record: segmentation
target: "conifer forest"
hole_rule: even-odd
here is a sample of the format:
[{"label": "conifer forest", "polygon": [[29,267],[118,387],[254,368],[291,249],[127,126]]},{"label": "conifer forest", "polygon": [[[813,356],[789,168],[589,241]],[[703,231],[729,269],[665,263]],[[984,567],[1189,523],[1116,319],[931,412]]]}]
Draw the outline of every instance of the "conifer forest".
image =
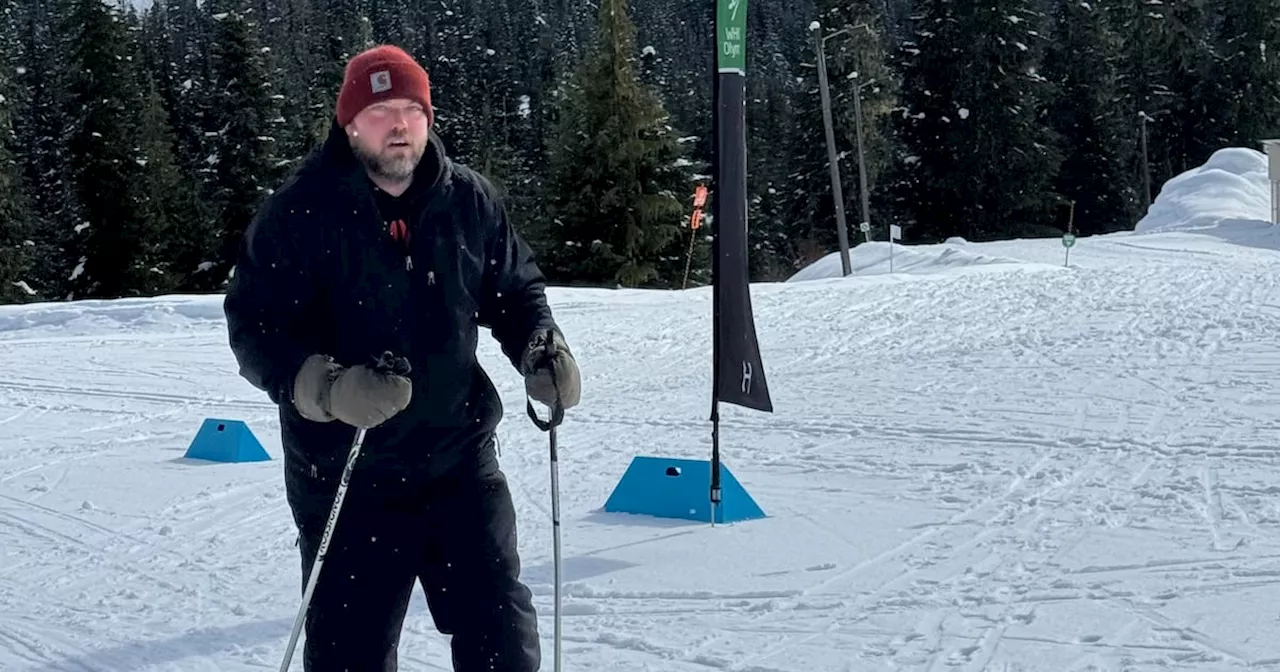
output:
[{"label": "conifer forest", "polygon": [[[712,212],[714,0],[0,0],[0,303],[223,291],[238,243],[257,206],[329,133],[343,67],[350,56],[375,43],[396,43],[415,55],[430,73],[437,132],[452,159],[479,169],[499,187],[512,221],[535,249],[553,284],[679,288],[709,282],[711,218],[690,229],[696,187],[707,185]],[[851,244],[886,240],[890,223],[900,225],[906,244],[936,242],[955,236],[971,240],[1094,234],[1132,228],[1165,181],[1229,145],[1261,149],[1260,139],[1280,136],[1280,0],[748,0],[747,135],[751,279],[777,281],[836,248],[836,222],[816,61],[818,36],[825,54],[843,204]],[[871,226],[864,235],[862,182]]]}]

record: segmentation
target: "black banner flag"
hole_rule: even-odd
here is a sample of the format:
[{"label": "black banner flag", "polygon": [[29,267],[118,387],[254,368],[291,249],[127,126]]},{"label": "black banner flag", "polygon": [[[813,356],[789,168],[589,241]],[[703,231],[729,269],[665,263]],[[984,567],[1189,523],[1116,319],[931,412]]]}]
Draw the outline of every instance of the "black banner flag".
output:
[{"label": "black banner flag", "polygon": [[716,186],[714,226],[713,291],[714,387],[717,400],[771,413],[772,404],[758,343],[749,289],[747,222],[745,107],[746,35],[747,0],[718,0],[716,20],[717,28],[716,89],[714,114],[716,134]]}]

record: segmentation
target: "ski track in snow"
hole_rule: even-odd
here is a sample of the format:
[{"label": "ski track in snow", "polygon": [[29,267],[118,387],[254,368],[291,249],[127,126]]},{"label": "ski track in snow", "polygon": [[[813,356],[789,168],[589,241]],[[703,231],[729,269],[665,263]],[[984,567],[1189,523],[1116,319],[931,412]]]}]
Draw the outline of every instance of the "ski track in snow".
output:
[{"label": "ski track in snow", "polygon": [[[721,526],[601,513],[600,508],[634,454],[705,458],[710,454],[710,294],[552,289],[552,300],[584,370],[584,400],[560,430],[565,576],[566,670],[787,672],[871,670],[1155,670],[1280,669],[1275,606],[1280,600],[1280,416],[1274,379],[1280,368],[1280,254],[1197,236],[1161,234],[1080,238],[1065,269],[1057,241],[1012,241],[969,246],[991,256],[1023,263],[753,287],[753,302],[775,414],[721,407],[724,461],[771,517]],[[273,457],[280,454],[275,408],[236,374],[215,297],[169,299],[0,311],[0,470],[0,669],[39,672],[66,670],[257,670],[278,667],[300,594],[299,563],[278,461],[224,466],[188,461],[182,454],[204,417],[244,418]],[[520,516],[524,573],[539,607],[547,667],[551,650],[551,535],[546,437],[523,417],[523,385],[488,339],[481,354],[507,405],[499,446]],[[415,594],[400,647],[404,669],[448,670],[448,641],[435,631],[421,594]]]}]

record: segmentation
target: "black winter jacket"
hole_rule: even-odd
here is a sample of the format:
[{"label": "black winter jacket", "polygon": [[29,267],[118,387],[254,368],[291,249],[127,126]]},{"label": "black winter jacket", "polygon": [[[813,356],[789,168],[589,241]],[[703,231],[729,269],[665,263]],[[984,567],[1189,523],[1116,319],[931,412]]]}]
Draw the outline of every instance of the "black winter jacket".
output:
[{"label": "black winter jacket", "polygon": [[479,326],[489,327],[514,367],[535,328],[556,326],[544,297],[545,281],[528,246],[509,225],[504,207],[491,184],[477,172],[449,160],[434,133],[407,194],[412,200],[408,242],[394,240],[378,209],[373,187],[341,128],[334,124],[326,142],[263,204],[245,234],[224,304],[231,346],[243,376],[278,404],[286,463],[327,481],[341,471],[355,429],[339,421],[316,423],[300,417],[291,400],[293,380],[303,361],[314,352],[330,355],[343,365],[367,363],[387,349],[409,358],[414,392],[409,408],[367,434],[360,468],[382,470],[397,477],[435,474],[466,452],[488,443],[503,411],[496,389],[476,359]]}]

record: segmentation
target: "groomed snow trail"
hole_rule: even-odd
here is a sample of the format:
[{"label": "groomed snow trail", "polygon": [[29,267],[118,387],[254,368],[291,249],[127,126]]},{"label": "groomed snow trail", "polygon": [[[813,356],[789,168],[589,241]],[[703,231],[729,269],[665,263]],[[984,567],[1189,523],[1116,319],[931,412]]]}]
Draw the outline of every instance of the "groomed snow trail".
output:
[{"label": "groomed snow trail", "polygon": [[[1275,605],[1280,602],[1280,353],[1280,253],[1203,236],[1166,233],[1081,238],[1066,269],[1056,239],[916,249],[907,273],[753,287],[757,324],[776,413],[722,407],[723,459],[771,517],[722,527],[599,512],[633,455],[709,457],[710,295],[706,290],[672,293],[555,289],[551,298],[584,371],[584,399],[560,430],[568,670],[812,672],[863,670],[1201,670],[1280,667]],[[236,375],[216,297],[0,308],[0,669],[24,671],[263,670],[278,667],[300,593],[298,559],[278,461],[232,465],[185,461],[181,456],[203,417],[243,418],[277,459],[280,453],[274,407]],[[523,416],[523,385],[490,340],[482,354],[507,403],[500,448],[520,515],[524,576],[536,593],[548,654],[551,634],[551,537],[546,437]],[[403,670],[447,670],[448,646],[416,594],[401,645]],[[966,250],[982,255],[982,263],[960,264]]]}]

